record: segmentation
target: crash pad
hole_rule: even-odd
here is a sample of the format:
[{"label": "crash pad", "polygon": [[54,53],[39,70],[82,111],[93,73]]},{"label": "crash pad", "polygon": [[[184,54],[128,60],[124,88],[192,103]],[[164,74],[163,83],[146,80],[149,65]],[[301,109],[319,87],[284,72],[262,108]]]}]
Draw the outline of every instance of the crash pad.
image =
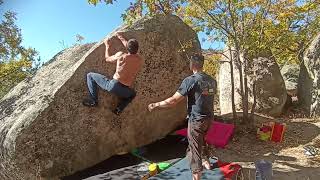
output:
[{"label": "crash pad", "polygon": [[286,126],[286,124],[285,123],[281,124],[283,123],[274,123],[272,130],[271,137],[271,141],[278,142],[282,142]]},{"label": "crash pad", "polygon": [[232,135],[233,135],[234,129],[235,128],[234,124],[230,124],[214,121],[213,122],[211,126],[206,135],[206,140],[208,144],[213,145],[216,147],[220,148],[224,148],[228,143]]},{"label": "crash pad", "polygon": [[[229,124],[215,121],[213,121],[205,137],[206,142],[211,145],[213,145],[218,148],[224,148],[228,143],[233,134],[235,126],[233,124]],[[183,136],[187,136],[187,128],[183,128],[185,129],[181,129],[175,132],[175,134]]]},{"label": "crash pad", "polygon": [[[204,180],[224,180],[232,177],[237,175],[237,174],[241,168],[241,166],[237,164],[233,163],[224,163],[219,161],[215,159],[210,159],[210,161],[214,166],[215,167],[211,170],[204,170],[201,179]],[[192,178],[189,164],[187,160],[187,158],[184,158],[179,161],[164,171],[154,176],[149,178],[149,180],[164,180],[162,179],[171,180],[192,180]]]}]

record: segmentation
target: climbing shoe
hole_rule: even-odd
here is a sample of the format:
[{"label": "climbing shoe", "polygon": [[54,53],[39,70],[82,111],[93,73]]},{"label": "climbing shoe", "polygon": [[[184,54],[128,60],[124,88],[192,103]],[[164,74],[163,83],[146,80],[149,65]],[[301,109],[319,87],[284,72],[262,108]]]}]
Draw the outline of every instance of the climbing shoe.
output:
[{"label": "climbing shoe", "polygon": [[112,111],[115,115],[119,116],[120,115],[122,111],[118,108],[118,107]]},{"label": "climbing shoe", "polygon": [[91,99],[84,99],[82,103],[83,105],[89,107],[93,107],[97,106],[97,102]]}]

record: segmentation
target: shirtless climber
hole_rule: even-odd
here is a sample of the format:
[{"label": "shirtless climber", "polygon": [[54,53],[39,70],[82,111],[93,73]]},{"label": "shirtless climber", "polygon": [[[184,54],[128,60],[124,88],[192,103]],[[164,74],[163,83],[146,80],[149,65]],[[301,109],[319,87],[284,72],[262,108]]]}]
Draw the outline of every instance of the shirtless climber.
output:
[{"label": "shirtless climber", "polygon": [[135,39],[126,40],[122,33],[118,32],[116,36],[122,43],[126,48],[127,52],[122,52],[120,51],[115,54],[111,56],[110,53],[111,40],[109,38],[104,42],[106,46],[106,50],[105,55],[107,63],[116,63],[116,71],[114,75],[113,74],[113,79],[109,79],[105,76],[97,73],[91,72],[87,74],[87,82],[89,93],[89,98],[83,100],[83,105],[90,107],[93,107],[98,105],[97,85],[101,87],[102,89],[114,94],[119,97],[120,100],[117,106],[113,111],[118,116],[125,108],[136,96],[136,92],[131,87],[138,73],[141,69],[143,65],[144,61],[138,54],[139,44],[137,40]]},{"label": "shirtless climber", "polygon": [[207,147],[204,138],[205,135],[208,130],[211,123],[210,121],[213,117],[213,106],[214,94],[216,90],[216,81],[210,76],[203,72],[204,56],[196,54],[190,58],[190,69],[194,74],[184,79],[176,93],[172,96],[163,101],[158,102],[149,104],[148,108],[150,112],[151,111],[157,108],[167,108],[176,106],[180,102],[186,97],[188,101],[187,105],[188,113],[188,140],[189,144],[188,148],[187,157],[191,168],[193,180],[200,180],[203,166],[207,169],[212,169],[208,157],[209,156]]}]

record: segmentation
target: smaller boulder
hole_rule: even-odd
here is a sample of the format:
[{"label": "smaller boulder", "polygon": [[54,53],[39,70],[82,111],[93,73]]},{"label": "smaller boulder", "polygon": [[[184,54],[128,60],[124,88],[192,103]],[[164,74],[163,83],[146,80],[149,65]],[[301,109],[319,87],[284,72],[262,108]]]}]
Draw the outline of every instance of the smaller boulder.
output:
[{"label": "smaller boulder", "polygon": [[299,75],[298,92],[298,99],[299,103],[307,112],[311,117],[316,117],[320,116],[320,32],[314,39],[310,45],[306,50],[303,57],[303,61],[301,64],[301,70]]},{"label": "smaller boulder", "polygon": [[[274,58],[270,58],[272,57],[269,52],[262,53],[258,55],[257,54],[257,58],[253,58],[249,68],[248,85],[248,100],[249,110],[251,110],[255,101],[255,112],[256,112],[272,116],[279,116],[283,111],[284,106],[287,100],[287,95],[285,85],[282,77],[280,71],[279,67]],[[225,57],[224,55],[220,63],[218,86],[220,95],[219,99],[221,114],[227,114],[232,113],[232,100],[231,102],[232,94],[231,90],[232,88],[231,81],[231,77],[230,56],[234,59],[236,58],[236,53],[230,55],[226,49]],[[240,72],[245,70],[243,66],[240,71],[240,66],[234,62],[233,68],[234,82],[234,97],[235,107],[236,111],[242,111],[242,100],[240,86]],[[244,56],[242,53],[240,56],[240,61],[244,63]],[[255,98],[254,93],[253,85],[255,82]]]},{"label": "smaller boulder", "polygon": [[[256,106],[256,112],[257,112],[273,116],[277,116],[281,114],[286,103],[287,99],[287,95],[285,85],[279,69],[279,67],[274,58],[270,58],[270,55],[269,58],[265,57],[259,57],[253,59],[253,64],[254,68],[253,69],[255,74],[256,88],[256,99],[257,97]],[[253,79],[250,79],[251,83],[253,82]],[[250,93],[252,98],[254,96]]]},{"label": "smaller boulder", "polygon": [[284,80],[286,87],[287,92],[289,96],[296,96],[297,94],[298,81],[300,69],[299,65],[294,64],[290,64],[288,65],[284,65],[281,70],[281,74]]}]

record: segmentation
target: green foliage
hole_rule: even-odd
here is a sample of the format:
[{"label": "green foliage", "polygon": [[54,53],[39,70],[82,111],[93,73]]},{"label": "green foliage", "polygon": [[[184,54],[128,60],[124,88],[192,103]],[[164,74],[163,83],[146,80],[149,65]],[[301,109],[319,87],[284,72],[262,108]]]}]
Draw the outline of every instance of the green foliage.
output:
[{"label": "green foliage", "polygon": [[305,1],[299,1],[291,0],[287,1],[267,0],[261,0],[225,1],[210,0],[206,1],[191,1],[186,11],[189,17],[196,23],[191,24],[204,30],[208,34],[208,39],[215,40],[222,40],[233,46],[238,46],[239,50],[245,53],[249,60],[261,53],[270,50],[280,64],[288,63],[299,63],[299,57],[309,43],[310,40],[314,37],[318,30],[319,25],[319,1],[315,0]]},{"label": "green foliage", "polygon": [[[184,0],[137,0],[135,1],[130,3],[130,5],[122,15],[121,17],[125,20],[126,23],[130,24],[135,20],[142,17],[143,16],[152,16],[156,14],[171,14],[178,11],[182,8],[180,7],[188,1]],[[118,1],[114,0],[88,0],[89,5],[90,4],[97,5],[98,3],[113,4]]]},{"label": "green foliage", "polygon": [[204,65],[204,71],[208,74],[214,78],[215,78],[219,70],[219,60],[221,59],[221,55],[220,54],[204,53],[205,60]]},{"label": "green foliage", "polygon": [[88,0],[88,3],[91,4],[96,5],[101,2],[105,2],[107,4],[114,4],[112,3],[117,1],[115,0]]},{"label": "green foliage", "polygon": [[[223,41],[233,46],[237,45],[249,58],[251,58],[262,52],[271,50],[279,64],[292,63],[298,63],[305,49],[318,31],[320,24],[320,4],[319,0],[287,0],[285,1],[275,0],[188,0],[135,0],[122,16],[128,23],[142,16],[151,16],[155,14],[175,14],[182,18],[187,24],[191,26],[197,31],[204,31],[207,35],[207,40],[212,41]],[[96,4],[102,0],[88,0],[92,4]],[[107,4],[111,4],[115,1],[110,0],[108,1],[104,0]]]},{"label": "green foliage", "polygon": [[[248,81],[247,77],[253,75],[253,71],[250,68],[252,59],[263,54],[268,55],[273,55],[280,65],[287,63],[299,63],[305,50],[308,46],[315,35],[319,32],[320,22],[320,0],[135,0],[135,4],[133,2],[122,17],[129,23],[135,19],[145,15],[150,16],[157,14],[176,14],[195,30],[205,32],[207,36],[207,40],[216,41],[216,40],[223,41],[227,45],[234,48],[236,57],[231,62],[239,65],[240,91],[242,102],[243,118],[248,120],[248,103],[249,99],[248,92]],[[206,71],[214,71],[214,67],[208,68],[212,64],[207,61],[206,67]],[[244,55],[243,62],[240,61],[240,54]],[[234,117],[236,120],[236,113],[234,112]],[[251,113],[254,114],[254,107]]]},{"label": "green foliage", "polygon": [[[21,45],[22,39],[21,33],[20,29],[16,26],[15,22],[16,18],[16,13],[8,11],[3,14],[3,19],[0,25],[0,80],[1,84],[0,89],[0,99],[13,87],[28,76],[30,76],[40,65],[38,58],[38,63],[35,59],[37,52],[32,48],[26,48]],[[2,4],[1,0],[0,4]],[[33,63],[35,63],[33,67]]]},{"label": "green foliage", "polygon": [[0,79],[1,83],[0,90],[0,97],[2,97],[14,86],[19,82],[25,79],[28,75],[29,74],[24,71],[20,69],[24,68],[26,69],[31,67],[32,65],[30,61],[9,61],[11,62],[4,63],[0,63]]}]

